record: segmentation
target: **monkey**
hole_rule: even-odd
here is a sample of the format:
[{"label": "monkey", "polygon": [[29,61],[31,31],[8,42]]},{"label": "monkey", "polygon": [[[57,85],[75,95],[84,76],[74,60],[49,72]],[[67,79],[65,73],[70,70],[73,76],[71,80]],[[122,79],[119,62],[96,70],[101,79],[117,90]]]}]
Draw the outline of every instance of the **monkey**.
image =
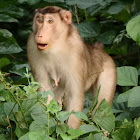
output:
[{"label": "monkey", "polygon": [[[102,43],[98,42],[92,45],[86,45],[76,27],[72,21],[72,13],[69,11],[59,7],[55,6],[48,6],[44,8],[40,8],[35,11],[35,15],[33,21],[32,31],[29,36],[27,43],[27,54],[29,63],[34,79],[41,84],[38,91],[45,91],[52,90],[54,93],[54,97],[48,94],[47,105],[48,105],[52,99],[56,100],[60,105],[64,105],[67,112],[76,111],[82,111],[83,109],[85,97],[85,92],[89,90],[93,92],[94,97],[100,86],[100,91],[98,97],[98,102],[94,110],[95,111],[99,106],[102,100],[104,99],[112,105],[112,102],[114,95],[116,87],[116,67],[114,62],[112,58],[104,51]],[[77,129],[80,125],[80,119],[73,114],[71,114],[67,121],[68,126],[72,128]]]}]

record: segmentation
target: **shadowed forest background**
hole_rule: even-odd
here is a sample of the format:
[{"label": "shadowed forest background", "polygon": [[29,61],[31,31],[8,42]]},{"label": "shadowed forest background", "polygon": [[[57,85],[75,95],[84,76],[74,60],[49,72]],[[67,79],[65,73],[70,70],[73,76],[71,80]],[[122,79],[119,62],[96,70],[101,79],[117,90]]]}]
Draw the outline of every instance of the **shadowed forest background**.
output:
[{"label": "shadowed forest background", "polygon": [[[140,70],[140,0],[0,0],[0,140],[70,140],[138,140],[140,136],[140,84],[139,80]],[[27,61],[26,46],[28,36],[32,29],[32,22],[35,9],[47,6],[54,5],[71,11],[73,16],[73,22],[77,27],[84,41],[90,44],[92,44],[97,41],[102,42],[107,53],[112,56],[116,64],[117,70],[117,87],[112,108],[104,99],[93,117],[91,113],[96,103],[96,97],[92,102],[92,98],[89,93],[85,102],[84,112],[72,112],[70,113],[65,111],[53,100],[49,106],[46,106],[47,94],[54,94],[50,91],[46,92],[37,92],[39,84],[34,81],[31,75],[29,66]],[[75,129],[70,128],[64,123],[70,115],[72,113],[82,119],[82,124],[79,129],[73,130]]]}]

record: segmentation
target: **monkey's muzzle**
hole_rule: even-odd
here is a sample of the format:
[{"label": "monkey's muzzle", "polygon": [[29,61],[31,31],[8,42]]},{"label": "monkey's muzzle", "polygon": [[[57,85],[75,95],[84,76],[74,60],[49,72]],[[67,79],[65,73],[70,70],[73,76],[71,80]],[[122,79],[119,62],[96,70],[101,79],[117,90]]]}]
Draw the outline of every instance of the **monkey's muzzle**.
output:
[{"label": "monkey's muzzle", "polygon": [[44,44],[38,43],[37,44],[38,49],[43,50],[47,48],[48,44]]}]

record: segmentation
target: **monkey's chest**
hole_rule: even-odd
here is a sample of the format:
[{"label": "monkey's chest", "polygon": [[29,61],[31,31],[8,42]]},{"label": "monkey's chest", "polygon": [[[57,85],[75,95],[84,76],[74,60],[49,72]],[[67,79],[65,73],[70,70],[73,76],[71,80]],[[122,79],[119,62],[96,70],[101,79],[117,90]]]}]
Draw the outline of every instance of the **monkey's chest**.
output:
[{"label": "monkey's chest", "polygon": [[66,72],[62,72],[64,71],[62,66],[61,68],[61,63],[55,64],[56,63],[52,63],[50,64],[46,67],[47,73],[48,73],[50,82],[52,87],[55,88],[53,87],[58,87],[60,85],[60,81],[62,84],[62,80],[64,80],[65,75],[64,77],[65,73]]}]

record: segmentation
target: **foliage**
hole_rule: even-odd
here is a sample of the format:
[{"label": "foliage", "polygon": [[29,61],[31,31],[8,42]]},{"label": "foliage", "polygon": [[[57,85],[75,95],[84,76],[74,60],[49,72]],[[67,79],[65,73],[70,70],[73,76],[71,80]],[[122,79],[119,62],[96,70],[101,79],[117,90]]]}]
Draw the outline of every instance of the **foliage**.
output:
[{"label": "foliage", "polygon": [[[138,140],[140,136],[140,93],[139,95],[140,88],[139,84],[140,66],[139,48],[140,42],[140,4],[139,0],[62,0],[0,0],[0,68],[2,72],[0,72],[0,139],[5,140],[9,139],[14,140],[18,139],[23,140],[41,139],[46,140],[60,139],[69,140],[73,139],[88,140],[110,140],[108,139],[117,140]],[[49,5],[58,5],[71,11],[73,15],[73,22],[77,27],[84,41],[92,44],[96,41],[102,41],[105,45],[105,50],[112,56],[116,63],[117,69],[117,88],[113,104],[113,109],[111,109],[107,102],[104,99],[93,117],[91,114],[95,101],[92,103],[87,97],[85,104],[84,113],[80,112],[69,112],[63,111],[61,107],[53,100],[49,106],[46,106],[47,95],[49,94],[53,95],[52,91],[46,92],[36,92],[39,84],[33,81],[29,73],[23,74],[26,72],[26,68],[30,69],[27,62],[26,49],[26,44],[28,36],[31,31],[33,12],[36,8],[43,7]],[[71,113],[82,119],[82,124],[79,129],[75,130],[71,129],[64,123]]]}]

